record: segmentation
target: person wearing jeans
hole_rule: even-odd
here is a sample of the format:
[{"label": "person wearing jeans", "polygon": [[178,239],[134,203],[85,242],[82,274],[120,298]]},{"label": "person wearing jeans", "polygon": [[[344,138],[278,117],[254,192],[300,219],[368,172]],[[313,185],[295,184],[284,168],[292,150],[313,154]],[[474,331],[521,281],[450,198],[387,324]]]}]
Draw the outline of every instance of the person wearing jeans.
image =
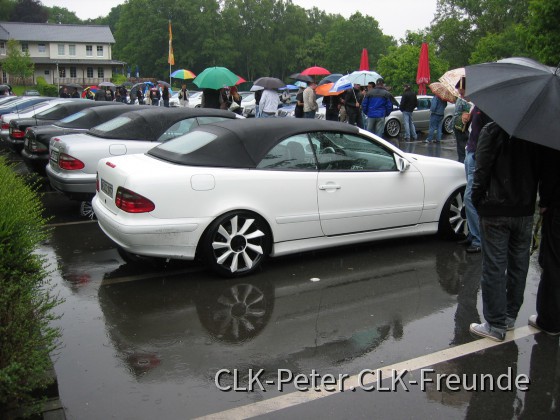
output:
[{"label": "person wearing jeans", "polygon": [[473,334],[503,342],[507,329],[513,329],[520,308],[522,304],[529,263],[533,219],[538,185],[541,178],[541,146],[527,141],[512,137],[494,122],[486,125],[480,133],[475,157],[477,166],[474,175],[471,198],[479,214],[482,250],[482,274],[481,285],[484,317],[487,322],[480,324],[476,323],[470,324],[470,330]]},{"label": "person wearing jeans", "polygon": [[404,84],[404,90],[399,107],[401,111],[403,116],[404,134],[404,141],[417,140],[417,135],[415,126],[413,120],[412,115],[414,110],[417,106],[417,95],[411,90],[411,86],[408,84]]},{"label": "person wearing jeans", "polygon": [[445,109],[448,103],[437,96],[434,96],[431,102],[430,111],[431,111],[428,135],[425,141],[426,143],[430,143],[432,141],[434,132],[437,132],[436,138],[435,142],[440,142],[442,139],[442,129],[444,113]]}]

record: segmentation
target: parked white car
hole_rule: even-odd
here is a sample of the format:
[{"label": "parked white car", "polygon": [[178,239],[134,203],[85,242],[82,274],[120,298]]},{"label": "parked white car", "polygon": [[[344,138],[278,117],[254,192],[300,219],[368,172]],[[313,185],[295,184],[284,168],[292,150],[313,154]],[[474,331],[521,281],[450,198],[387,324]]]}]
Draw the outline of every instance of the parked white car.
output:
[{"label": "parked white car", "polygon": [[[430,113],[431,100],[434,97],[430,95],[418,95],[418,106],[413,112],[412,116],[417,131],[425,131],[429,129]],[[401,110],[395,109],[385,120],[385,131],[388,136],[395,137],[399,135],[403,128],[403,116]],[[455,109],[455,104],[449,102],[444,110],[443,131],[448,134],[452,134],[453,132],[452,120]],[[402,96],[398,96],[394,98],[400,103]]]},{"label": "parked white car", "polygon": [[304,119],[244,119],[205,125],[141,154],[103,159],[98,164],[97,193],[92,203],[101,228],[119,247],[124,258],[131,262],[146,257],[174,258],[191,260],[199,255],[218,275],[237,276],[251,273],[258,269],[266,257],[388,238],[437,233],[453,237],[464,234],[465,223],[461,213],[465,183],[464,166],[454,161],[405,153],[384,140],[354,126],[327,121]]},{"label": "parked white car", "polygon": [[49,147],[50,159],[45,171],[53,188],[64,193],[73,199],[89,201],[96,192],[96,170],[98,161],[105,157],[145,152],[159,144],[167,141],[186,133],[199,125],[237,118],[236,114],[227,111],[211,109],[169,108],[150,106],[143,106],[97,126],[84,133],[71,134],[52,138]]}]

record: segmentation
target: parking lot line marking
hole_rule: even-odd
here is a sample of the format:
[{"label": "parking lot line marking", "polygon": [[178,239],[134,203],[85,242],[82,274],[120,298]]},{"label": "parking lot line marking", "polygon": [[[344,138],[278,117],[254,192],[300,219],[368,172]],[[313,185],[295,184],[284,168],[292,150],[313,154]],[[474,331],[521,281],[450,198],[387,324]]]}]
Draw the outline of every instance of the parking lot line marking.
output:
[{"label": "parking lot line marking", "polygon": [[46,227],[56,227],[67,226],[92,223],[97,223],[97,220],[82,220],[84,221],[67,222],[55,223],[51,224],[47,224]]},{"label": "parking lot line marking", "polygon": [[[481,339],[458,346],[445,349],[426,355],[371,370],[379,370],[384,377],[389,378],[394,371],[414,371],[491,348],[536,334],[538,330],[529,326],[524,326],[507,333],[506,338],[503,342],[496,342],[489,339]],[[340,394],[340,390],[328,391],[322,388],[305,392],[293,392],[261,401],[200,417],[197,419],[244,419],[263,415],[330,396]],[[368,385],[374,382],[359,384],[359,375],[355,375],[348,378],[345,382],[345,389],[348,390],[352,387],[358,388],[362,385]]]}]

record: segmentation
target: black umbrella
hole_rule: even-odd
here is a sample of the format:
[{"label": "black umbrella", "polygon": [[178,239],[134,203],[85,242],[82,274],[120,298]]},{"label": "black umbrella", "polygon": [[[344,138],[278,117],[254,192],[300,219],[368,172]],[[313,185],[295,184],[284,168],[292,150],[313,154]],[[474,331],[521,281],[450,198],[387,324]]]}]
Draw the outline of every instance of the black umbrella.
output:
[{"label": "black umbrella", "polygon": [[83,86],[79,84],[73,83],[70,83],[62,85],[68,87],[72,88],[83,89]]},{"label": "black umbrella", "polygon": [[334,83],[340,79],[343,75],[341,74],[330,74],[322,79],[318,84],[319,86],[328,83]]},{"label": "black umbrella", "polygon": [[466,67],[466,96],[508,133],[512,136],[560,150],[560,72],[559,68],[550,67],[527,58],[508,58],[497,62],[480,64]]},{"label": "black umbrella", "polygon": [[306,75],[302,75],[299,73],[295,73],[289,76],[292,79],[301,81],[309,83],[310,82],[314,82],[314,81],[313,77]]},{"label": "black umbrella", "polygon": [[160,85],[170,88],[172,86],[169,83],[164,81],[159,80],[156,82]]},{"label": "black umbrella", "polygon": [[254,82],[254,85],[261,86],[267,89],[278,89],[283,87],[287,85],[281,80],[277,78],[271,77],[261,77]]}]

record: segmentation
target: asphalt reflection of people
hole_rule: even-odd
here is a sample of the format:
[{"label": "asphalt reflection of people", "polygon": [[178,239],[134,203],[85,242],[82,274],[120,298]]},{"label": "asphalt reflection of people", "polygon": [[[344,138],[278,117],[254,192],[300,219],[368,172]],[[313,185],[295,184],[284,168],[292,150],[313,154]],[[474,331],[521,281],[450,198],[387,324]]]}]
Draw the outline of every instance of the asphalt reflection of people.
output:
[{"label": "asphalt reflection of people", "polygon": [[427,155],[430,156],[437,157],[441,157],[441,142],[433,143],[435,142],[431,142],[426,145],[427,150]]},{"label": "asphalt reflection of people", "polygon": [[480,321],[477,306],[477,299],[480,286],[481,267],[480,260],[477,256],[466,254],[465,259],[466,264],[461,267],[464,272],[458,273],[459,279],[457,298],[457,309],[455,315],[455,321],[454,336],[451,344],[456,345],[463,344],[472,341],[472,337],[469,330],[469,326],[473,319]]},{"label": "asphalt reflection of people", "polygon": [[[515,379],[518,375],[517,362],[519,351],[516,342],[510,342],[503,345],[491,348],[476,354],[471,358],[461,358],[461,364],[465,363],[461,371],[468,375],[477,374],[478,379],[483,375],[490,375],[494,382],[495,386],[493,391],[487,389],[469,392],[472,394],[469,405],[464,419],[471,420],[489,419],[496,420],[509,420],[514,418],[518,418],[520,408],[522,404],[517,395],[517,389],[515,386]],[[511,368],[512,385],[512,390],[503,390],[499,389],[496,383],[501,375],[508,374]]]},{"label": "asphalt reflection of people", "polygon": [[539,333],[534,336],[535,343],[533,345],[531,354],[529,375],[531,382],[528,390],[525,394],[524,405],[523,410],[519,418],[524,419],[556,419],[560,418],[560,364],[558,360],[559,352],[559,342],[558,338],[548,337],[543,333]]}]

